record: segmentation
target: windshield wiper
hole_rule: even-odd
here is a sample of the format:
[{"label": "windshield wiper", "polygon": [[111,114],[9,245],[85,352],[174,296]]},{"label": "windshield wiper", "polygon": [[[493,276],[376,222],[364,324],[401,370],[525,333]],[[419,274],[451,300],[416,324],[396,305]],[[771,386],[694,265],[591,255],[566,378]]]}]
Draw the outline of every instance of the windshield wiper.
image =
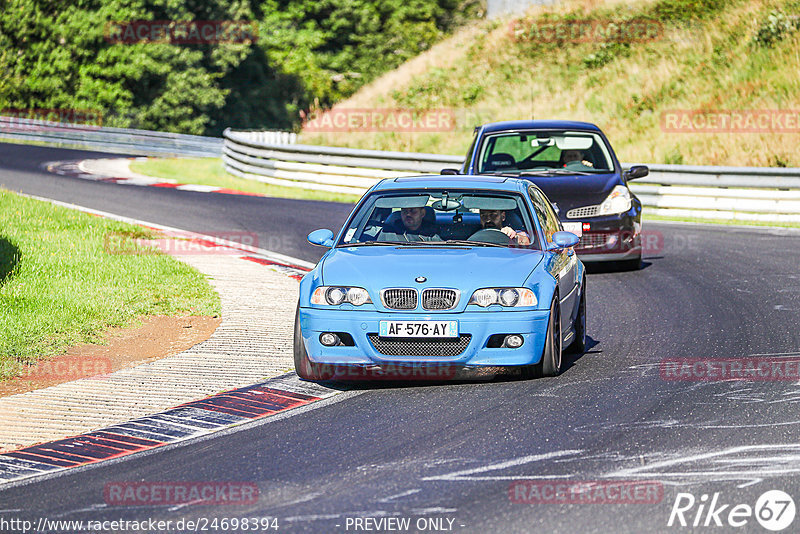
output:
[{"label": "windshield wiper", "polygon": [[362,242],[345,244],[339,245],[339,248],[353,247],[366,246],[394,246],[399,245],[408,244],[408,242],[393,241],[370,241],[366,242]]},{"label": "windshield wiper", "polygon": [[467,245],[470,246],[487,246],[507,248],[509,246],[501,244],[485,242],[465,240],[448,240],[441,243],[444,244]]},{"label": "windshield wiper", "polygon": [[594,174],[594,172],[584,171],[571,170],[567,169],[548,169],[546,170],[530,172],[532,171],[524,171],[519,173],[518,176],[542,176],[565,175],[589,175]]}]

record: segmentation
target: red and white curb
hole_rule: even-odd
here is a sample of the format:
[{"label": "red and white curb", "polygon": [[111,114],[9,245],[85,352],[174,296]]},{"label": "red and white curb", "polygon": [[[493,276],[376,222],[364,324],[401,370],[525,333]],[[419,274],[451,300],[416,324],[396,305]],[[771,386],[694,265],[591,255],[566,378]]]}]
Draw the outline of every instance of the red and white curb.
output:
[{"label": "red and white curb", "polygon": [[333,396],[342,392],[314,383],[302,382],[292,373],[249,386],[183,404],[171,409],[69,438],[36,445],[0,455],[0,484],[12,482],[96,463],[166,446],[206,435],[307,405]]},{"label": "red and white curb", "polygon": [[[128,169],[119,169],[116,173],[112,169],[106,170],[91,170],[86,167],[87,163],[94,160],[73,160],[69,161],[57,161],[44,164],[47,171],[58,175],[74,177],[93,181],[126,185],[168,188],[185,191],[261,197],[267,197],[267,195],[214,186],[196,184],[180,183],[133,173]],[[111,162],[120,161],[126,164],[140,158],[117,158],[113,160],[101,160]]]},{"label": "red and white curb", "polygon": [[[179,405],[167,410],[64,439],[46,442],[0,454],[0,485],[122,457],[214,433],[249,422],[292,410],[336,395],[344,391],[314,383],[301,381],[293,372],[255,384]],[[171,238],[181,238],[206,249],[214,249],[209,253],[232,255],[240,259],[257,263],[298,280],[314,266],[309,262],[239,243],[108,213],[50,199],[23,194],[22,196],[81,211],[93,215],[138,225],[156,230]]]}]

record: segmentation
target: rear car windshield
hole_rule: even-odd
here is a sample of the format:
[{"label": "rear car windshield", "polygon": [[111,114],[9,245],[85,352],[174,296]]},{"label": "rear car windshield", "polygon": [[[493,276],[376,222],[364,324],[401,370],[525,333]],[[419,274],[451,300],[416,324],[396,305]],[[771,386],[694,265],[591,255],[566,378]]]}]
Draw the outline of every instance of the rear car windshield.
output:
[{"label": "rear car windshield", "polygon": [[587,173],[612,172],[614,167],[608,148],[602,138],[598,134],[582,131],[536,131],[534,132],[504,132],[487,135],[483,142],[477,164],[478,174],[511,172],[544,171],[555,169],[563,169]]}]

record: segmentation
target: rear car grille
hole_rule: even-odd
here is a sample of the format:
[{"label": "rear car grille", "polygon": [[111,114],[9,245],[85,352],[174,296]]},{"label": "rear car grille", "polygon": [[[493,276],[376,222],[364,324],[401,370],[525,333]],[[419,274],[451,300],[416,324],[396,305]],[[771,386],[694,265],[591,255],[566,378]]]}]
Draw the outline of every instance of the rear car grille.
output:
[{"label": "rear car grille", "polygon": [[597,248],[606,247],[608,242],[609,234],[603,233],[584,233],[580,239],[578,246],[578,248]]},{"label": "rear car grille", "polygon": [[597,216],[600,210],[600,205],[595,205],[593,206],[587,206],[573,209],[568,211],[566,215],[567,219],[574,219],[588,217],[593,217]]},{"label": "rear car grille", "polygon": [[471,340],[471,334],[463,334],[459,338],[445,339],[424,339],[420,338],[396,339],[381,338],[378,334],[368,334],[369,339],[373,346],[380,354],[388,356],[427,357],[456,357],[465,351]]},{"label": "rear car grille", "polygon": [[425,289],[422,293],[422,307],[427,310],[451,310],[457,306],[460,291],[452,289]]},{"label": "rear car grille", "polygon": [[406,310],[416,309],[417,305],[417,291],[412,288],[397,288],[395,289],[385,289],[381,291],[381,299],[385,308],[389,309]]}]

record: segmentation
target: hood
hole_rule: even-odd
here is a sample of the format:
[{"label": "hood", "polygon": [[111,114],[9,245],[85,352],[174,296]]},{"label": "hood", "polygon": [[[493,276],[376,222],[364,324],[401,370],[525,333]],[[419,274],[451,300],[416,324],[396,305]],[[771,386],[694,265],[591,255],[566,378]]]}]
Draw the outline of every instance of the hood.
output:
[{"label": "hood", "polygon": [[557,204],[560,211],[559,215],[574,208],[601,204],[611,192],[615,186],[623,183],[618,174],[598,174],[594,175],[527,177],[522,177],[538,185],[551,201]]},{"label": "hood", "polygon": [[[509,248],[489,247],[459,248],[435,246],[365,246],[359,247],[334,249],[325,259],[322,266],[322,282],[326,285],[358,286],[367,289],[373,301],[380,308],[380,289],[392,287],[412,287],[421,290],[427,288],[458,288],[463,294],[458,309],[464,309],[467,300],[474,290],[484,287],[521,287],[543,258],[543,252]],[[414,281],[418,277],[425,277],[426,281],[422,283]]]}]

